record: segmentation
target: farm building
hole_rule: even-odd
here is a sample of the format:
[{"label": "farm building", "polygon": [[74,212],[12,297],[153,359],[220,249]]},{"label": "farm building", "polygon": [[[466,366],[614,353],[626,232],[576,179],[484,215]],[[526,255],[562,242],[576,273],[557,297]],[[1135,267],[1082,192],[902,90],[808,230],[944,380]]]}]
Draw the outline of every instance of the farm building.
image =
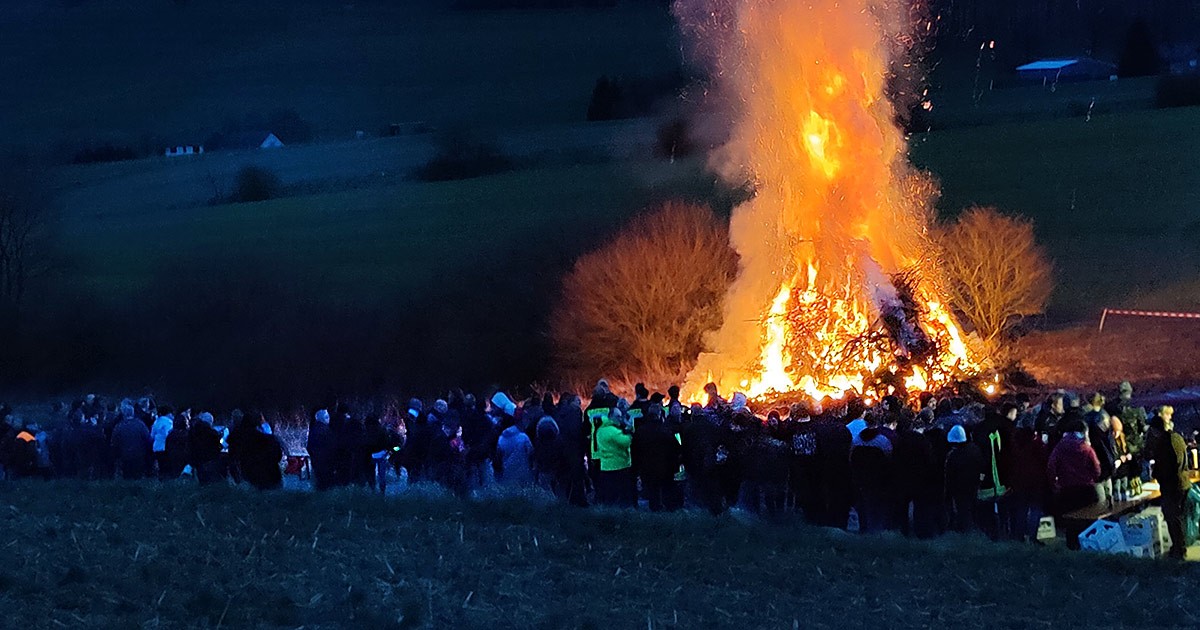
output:
[{"label": "farm building", "polygon": [[164,152],[164,155],[168,157],[173,157],[189,155],[198,155],[204,153],[204,146],[202,145],[190,144],[192,145],[179,145],[172,147],[167,147]]},{"label": "farm building", "polygon": [[1101,80],[1108,79],[1116,75],[1116,65],[1106,62],[1084,57],[1058,59],[1045,59],[1036,61],[1020,66],[1015,69],[1019,78],[1023,81],[1031,83],[1047,83],[1073,81]]},{"label": "farm building", "polygon": [[227,138],[226,148],[237,149],[262,149],[279,148],[284,146],[277,136],[271,132],[261,131],[251,131],[232,135]]},{"label": "farm building", "polygon": [[226,150],[247,150],[279,148],[285,146],[275,134],[267,131],[248,131],[226,134],[220,134],[214,137],[218,148]]}]

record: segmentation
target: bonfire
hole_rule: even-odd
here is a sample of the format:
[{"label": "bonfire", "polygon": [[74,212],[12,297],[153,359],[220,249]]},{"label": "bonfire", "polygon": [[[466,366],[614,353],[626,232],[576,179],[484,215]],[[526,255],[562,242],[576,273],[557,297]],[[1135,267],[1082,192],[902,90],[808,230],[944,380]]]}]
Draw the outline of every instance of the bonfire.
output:
[{"label": "bonfire", "polygon": [[710,157],[713,166],[734,181],[751,181],[755,197],[735,210],[731,223],[731,241],[741,258],[740,274],[725,297],[723,324],[689,376],[686,391],[699,393],[707,382],[760,399],[802,394],[815,399],[843,396],[847,390],[869,395],[933,389],[978,371],[977,361],[948,304],[930,231],[936,186],[907,162],[906,141],[888,88],[910,64],[911,49],[930,25],[911,3],[874,0],[729,0],[725,2],[699,0],[679,3],[678,12],[704,59],[713,65],[716,88],[734,105],[730,140]]}]

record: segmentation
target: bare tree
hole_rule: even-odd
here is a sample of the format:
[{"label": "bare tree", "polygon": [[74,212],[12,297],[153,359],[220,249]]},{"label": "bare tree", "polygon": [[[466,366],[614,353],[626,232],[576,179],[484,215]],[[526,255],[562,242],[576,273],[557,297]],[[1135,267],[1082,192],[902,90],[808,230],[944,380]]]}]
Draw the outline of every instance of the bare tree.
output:
[{"label": "bare tree", "polygon": [[1051,262],[1036,241],[1032,223],[1025,219],[1005,215],[992,208],[971,208],[962,214],[956,222],[942,231],[941,242],[944,254],[944,266],[955,305],[974,326],[989,352],[996,353],[998,340],[1022,318],[1043,312],[1053,286]]},{"label": "bare tree", "polygon": [[13,313],[18,309],[29,288],[30,280],[45,268],[47,262],[46,237],[50,221],[50,205],[40,189],[36,175],[31,169],[11,166],[0,173],[0,313]]},{"label": "bare tree", "polygon": [[707,207],[669,202],[660,209],[632,220],[613,240],[579,259],[564,281],[562,297],[551,318],[551,333],[560,368],[573,379],[593,379],[601,375],[666,385],[689,369],[703,348],[704,334],[721,326],[723,298],[737,271],[737,256],[728,243],[728,226]]}]

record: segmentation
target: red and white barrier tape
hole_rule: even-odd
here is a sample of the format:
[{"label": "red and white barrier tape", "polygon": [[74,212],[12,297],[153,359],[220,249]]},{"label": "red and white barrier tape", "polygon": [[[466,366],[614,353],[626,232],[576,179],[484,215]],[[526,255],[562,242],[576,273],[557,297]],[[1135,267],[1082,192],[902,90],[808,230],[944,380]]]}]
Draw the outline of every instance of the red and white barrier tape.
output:
[{"label": "red and white barrier tape", "polygon": [[1159,311],[1130,310],[1124,309],[1106,309],[1103,310],[1099,326],[1099,332],[1102,332],[1108,315],[1118,315],[1144,317],[1179,319],[1193,319],[1200,320],[1200,313]]}]

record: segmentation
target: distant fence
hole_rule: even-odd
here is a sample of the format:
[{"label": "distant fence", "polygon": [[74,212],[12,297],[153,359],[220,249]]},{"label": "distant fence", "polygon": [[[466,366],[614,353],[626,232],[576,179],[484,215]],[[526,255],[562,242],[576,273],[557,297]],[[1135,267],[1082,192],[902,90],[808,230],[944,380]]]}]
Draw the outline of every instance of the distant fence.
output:
[{"label": "distant fence", "polygon": [[1109,315],[1120,316],[1146,317],[1153,318],[1182,319],[1200,320],[1200,313],[1159,311],[1130,310],[1116,309],[1111,309],[1105,308],[1100,319],[1098,332],[1103,332],[1106,321]]}]

